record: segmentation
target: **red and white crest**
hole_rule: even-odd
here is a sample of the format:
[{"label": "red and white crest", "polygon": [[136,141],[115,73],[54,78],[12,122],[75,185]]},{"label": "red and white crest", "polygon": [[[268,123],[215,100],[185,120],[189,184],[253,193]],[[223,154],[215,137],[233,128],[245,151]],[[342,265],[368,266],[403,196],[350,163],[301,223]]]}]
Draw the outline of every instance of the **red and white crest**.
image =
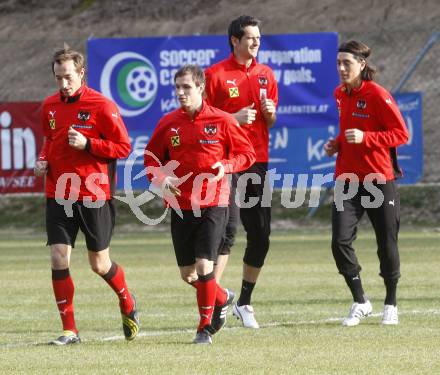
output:
[{"label": "red and white crest", "polygon": [[217,131],[217,126],[214,124],[208,124],[204,126],[204,130],[205,134],[209,136],[213,136],[216,135]]}]

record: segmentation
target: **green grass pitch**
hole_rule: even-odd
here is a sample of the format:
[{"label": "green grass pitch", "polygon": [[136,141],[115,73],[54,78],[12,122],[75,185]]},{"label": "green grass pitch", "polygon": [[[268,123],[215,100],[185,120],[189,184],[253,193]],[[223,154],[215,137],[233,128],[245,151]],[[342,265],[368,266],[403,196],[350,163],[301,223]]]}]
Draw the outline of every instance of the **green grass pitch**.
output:
[{"label": "green grass pitch", "polygon": [[[48,250],[43,236],[2,236],[0,246],[0,374],[277,374],[440,374],[439,350],[440,346],[440,257],[439,248],[440,234],[433,231],[402,231],[400,237],[402,276],[398,289],[399,325],[384,327],[379,324],[383,305],[384,291],[383,280],[379,277],[374,236],[370,229],[363,230],[356,243],[357,253],[363,267],[362,276],[366,292],[373,304],[373,315],[356,327],[341,327],[341,320],[348,312],[352,300],[342,278],[338,275],[330,251],[330,235],[327,230],[311,232],[273,232],[271,249],[253,296],[253,303],[261,330],[245,330],[230,313],[226,327],[213,338],[211,347],[191,345],[197,322],[195,290],[180,280],[169,235],[145,233],[124,235],[117,233],[112,241],[111,253],[114,260],[124,266],[129,287],[137,295],[141,321],[141,332],[134,342],[126,342],[123,338],[116,296],[104,282],[89,269],[82,236],[72,254],[71,273],[76,285],[75,306],[77,323],[83,342],[79,345],[68,347],[51,347],[44,344],[61,334],[61,326],[52,294]],[[241,262],[245,239],[240,235],[221,284],[238,292],[241,284]]]}]

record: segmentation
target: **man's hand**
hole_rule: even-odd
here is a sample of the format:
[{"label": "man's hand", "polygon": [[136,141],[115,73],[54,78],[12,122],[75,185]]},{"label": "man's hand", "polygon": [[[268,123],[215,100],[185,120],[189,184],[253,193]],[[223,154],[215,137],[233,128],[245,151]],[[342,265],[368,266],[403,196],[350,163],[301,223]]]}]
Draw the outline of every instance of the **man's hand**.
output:
[{"label": "man's hand", "polygon": [[339,148],[338,144],[335,139],[329,139],[324,146],[324,149],[327,155],[327,156],[331,157],[338,152]]},{"label": "man's hand", "polygon": [[257,110],[255,108],[254,110],[255,103],[252,103],[252,104],[248,106],[243,108],[237,112],[233,114],[233,115],[240,125],[247,125],[251,124],[255,121],[256,117]]},{"label": "man's hand", "polygon": [[87,138],[81,133],[70,127],[68,131],[68,144],[73,148],[79,150],[84,150],[86,146],[87,142]]},{"label": "man's hand", "polygon": [[265,119],[265,121],[268,127],[272,127],[275,122],[276,118],[276,107],[274,102],[272,99],[268,99],[264,93],[261,97],[261,110]]},{"label": "man's hand", "polygon": [[211,169],[216,170],[214,169],[218,169],[218,171],[216,175],[212,178],[210,178],[210,181],[213,182],[217,182],[221,180],[224,177],[225,173],[225,169],[222,163],[221,162],[217,162],[211,166]]},{"label": "man's hand", "polygon": [[269,99],[264,96],[263,96],[261,100],[261,109],[264,115],[267,116],[271,116],[275,114],[276,112],[276,108],[274,103],[273,100]]},{"label": "man's hand", "polygon": [[39,177],[43,176],[47,173],[48,169],[48,163],[49,162],[40,160],[35,162],[34,172],[35,176]]},{"label": "man's hand", "polygon": [[362,143],[364,136],[364,132],[358,129],[354,128],[350,129],[347,129],[345,132],[345,136],[348,143],[354,144],[358,144]]},{"label": "man's hand", "polygon": [[179,179],[175,177],[168,176],[167,175],[162,182],[161,189],[164,197],[168,194],[170,193],[175,196],[181,196],[181,191],[176,186]]}]

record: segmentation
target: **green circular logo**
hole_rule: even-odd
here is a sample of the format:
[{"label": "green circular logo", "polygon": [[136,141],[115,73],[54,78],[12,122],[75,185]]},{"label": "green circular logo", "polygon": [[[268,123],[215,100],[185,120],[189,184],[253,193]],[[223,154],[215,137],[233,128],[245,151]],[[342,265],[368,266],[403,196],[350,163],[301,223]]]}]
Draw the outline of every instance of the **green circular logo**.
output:
[{"label": "green circular logo", "polygon": [[117,87],[121,100],[127,105],[133,108],[148,107],[152,104],[156,96],[158,87],[157,77],[154,69],[155,68],[143,61],[138,60],[127,63],[121,68],[117,75]]}]

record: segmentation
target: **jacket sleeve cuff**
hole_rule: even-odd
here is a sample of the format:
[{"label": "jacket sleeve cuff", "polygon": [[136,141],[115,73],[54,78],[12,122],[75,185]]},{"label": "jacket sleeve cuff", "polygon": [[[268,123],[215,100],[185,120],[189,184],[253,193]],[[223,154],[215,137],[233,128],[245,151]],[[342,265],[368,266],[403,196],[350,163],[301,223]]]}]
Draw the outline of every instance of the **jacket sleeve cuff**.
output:
[{"label": "jacket sleeve cuff", "polygon": [[222,160],[220,161],[224,168],[224,172],[227,174],[229,173],[233,173],[233,166],[230,162],[229,164],[226,160]]}]

